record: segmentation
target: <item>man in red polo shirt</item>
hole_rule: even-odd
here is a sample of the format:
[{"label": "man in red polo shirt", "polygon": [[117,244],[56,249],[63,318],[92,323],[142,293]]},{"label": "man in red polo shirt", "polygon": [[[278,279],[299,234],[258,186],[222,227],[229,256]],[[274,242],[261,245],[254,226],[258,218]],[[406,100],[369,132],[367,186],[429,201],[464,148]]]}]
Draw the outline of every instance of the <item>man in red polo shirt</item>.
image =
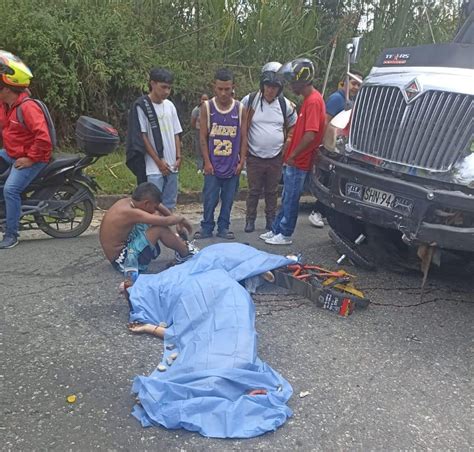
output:
[{"label": "man in red polo shirt", "polygon": [[[0,193],[0,202],[6,213],[6,229],[3,239],[0,243],[0,249],[12,248],[18,244],[18,233],[21,214],[21,193],[48,163],[51,159],[52,145],[47,122],[42,109],[34,101],[26,101],[29,97],[28,87],[33,76],[30,70],[19,58],[8,52],[0,50],[0,130],[4,149],[0,149],[0,175],[9,170],[9,174]],[[22,104],[23,123],[17,120],[17,107]]]},{"label": "man in red polo shirt", "polygon": [[307,174],[310,170],[314,154],[321,143],[324,132],[326,114],[324,101],[320,93],[313,87],[312,83],[315,73],[314,65],[309,59],[299,58],[284,65],[278,72],[290,83],[290,87],[295,94],[302,95],[304,99],[294,130],[293,136],[283,158],[284,167],[283,172],[283,179],[284,185],[280,210],[272,225],[272,230],[259,236],[267,243],[274,245],[288,245],[292,243],[291,237],[295,229],[298,216],[299,202]]}]

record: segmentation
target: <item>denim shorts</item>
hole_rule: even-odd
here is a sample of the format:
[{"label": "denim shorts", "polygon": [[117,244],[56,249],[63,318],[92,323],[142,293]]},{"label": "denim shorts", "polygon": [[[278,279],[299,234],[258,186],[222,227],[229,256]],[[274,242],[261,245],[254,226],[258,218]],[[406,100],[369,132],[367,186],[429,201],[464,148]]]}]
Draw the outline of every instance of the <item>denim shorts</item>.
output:
[{"label": "denim shorts", "polygon": [[128,237],[127,242],[116,259],[112,261],[113,268],[120,272],[124,272],[124,264],[130,249],[138,256],[139,272],[146,271],[150,262],[158,257],[161,251],[158,243],[155,245],[149,242],[146,232],[150,226],[146,224],[136,224],[133,228]]}]

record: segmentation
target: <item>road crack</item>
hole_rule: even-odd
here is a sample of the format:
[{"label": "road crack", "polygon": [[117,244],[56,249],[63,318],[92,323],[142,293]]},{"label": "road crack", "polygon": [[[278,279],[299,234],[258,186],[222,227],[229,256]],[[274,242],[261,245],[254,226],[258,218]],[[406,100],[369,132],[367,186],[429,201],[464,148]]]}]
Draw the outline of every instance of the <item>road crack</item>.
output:
[{"label": "road crack", "polygon": [[[254,294],[254,301],[256,306],[258,307],[257,312],[257,317],[267,315],[272,315],[280,312],[293,310],[311,304],[311,301],[304,297],[287,294],[272,293],[270,294]],[[272,298],[266,298],[268,297],[274,297]]]}]

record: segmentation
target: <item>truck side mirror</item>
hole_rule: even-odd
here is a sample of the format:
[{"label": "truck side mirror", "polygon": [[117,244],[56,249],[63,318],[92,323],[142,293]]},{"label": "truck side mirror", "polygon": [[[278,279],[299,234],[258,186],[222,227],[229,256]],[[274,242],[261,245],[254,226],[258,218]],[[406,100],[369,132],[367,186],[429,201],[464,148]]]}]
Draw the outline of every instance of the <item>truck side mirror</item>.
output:
[{"label": "truck side mirror", "polygon": [[349,43],[347,44],[346,49],[348,54],[349,60],[351,64],[356,64],[360,55],[360,51],[361,47],[360,45],[361,37],[353,37]]}]

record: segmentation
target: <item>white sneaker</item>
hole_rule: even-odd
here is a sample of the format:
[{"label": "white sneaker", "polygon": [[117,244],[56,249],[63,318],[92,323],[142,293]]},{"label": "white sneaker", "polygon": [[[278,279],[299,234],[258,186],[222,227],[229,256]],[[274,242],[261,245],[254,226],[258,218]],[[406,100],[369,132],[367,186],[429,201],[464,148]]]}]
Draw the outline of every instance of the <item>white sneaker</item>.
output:
[{"label": "white sneaker", "polygon": [[268,231],[259,235],[259,238],[265,241],[266,240],[274,237],[276,235],[271,231],[272,230]]},{"label": "white sneaker", "polygon": [[289,237],[285,236],[280,233],[266,240],[265,239],[265,243],[275,245],[288,245],[292,244],[292,242],[291,237]]},{"label": "white sneaker", "polygon": [[318,212],[313,211],[309,216],[308,218],[311,224],[316,227],[321,228],[325,227],[324,226],[324,223],[321,214]]}]

